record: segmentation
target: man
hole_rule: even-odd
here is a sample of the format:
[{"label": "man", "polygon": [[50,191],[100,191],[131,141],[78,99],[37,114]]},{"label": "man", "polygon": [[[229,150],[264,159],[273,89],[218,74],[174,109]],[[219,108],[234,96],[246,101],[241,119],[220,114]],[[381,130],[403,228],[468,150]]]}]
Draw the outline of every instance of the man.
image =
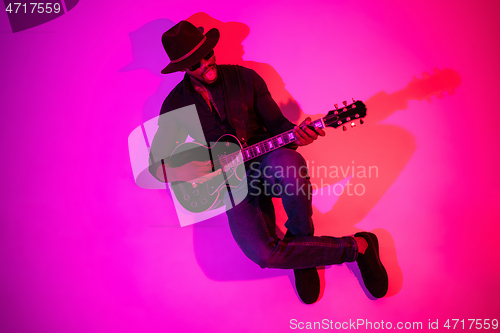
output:
[{"label": "man", "polygon": [[[235,240],[246,256],[262,267],[289,269],[294,269],[297,291],[303,302],[309,304],[316,302],[320,292],[319,277],[315,267],[357,261],[366,287],[373,296],[379,298],[386,294],[388,286],[387,274],[379,258],[377,237],[373,234],[366,232],[339,238],[324,236],[315,238],[312,219],[311,190],[305,161],[295,148],[313,143],[320,136],[326,136],[322,129],[309,127],[310,119],[297,126],[288,121],[272,98],[263,79],[255,71],[239,66],[217,65],[213,50],[219,39],[218,29],[212,29],[205,34],[189,22],[181,21],[162,35],[162,43],[171,61],[161,72],[165,74],[181,71],[185,72],[184,79],[172,91],[162,105],[158,130],[151,145],[150,172],[161,181],[206,181],[213,175],[210,161],[193,161],[176,168],[169,157],[178,143],[183,143],[188,134],[197,141],[216,142],[223,134],[233,134],[244,144],[252,144],[293,129],[294,141],[289,145],[269,152],[246,164],[246,177],[241,186],[228,192],[224,197],[224,201],[230,208],[227,212],[230,229]],[[273,203],[271,193],[280,193],[288,219],[285,225],[288,230],[283,240],[277,237]],[[189,121],[179,116],[165,117],[194,103],[203,134],[198,133],[195,121]],[[233,197],[239,198],[236,205],[232,207]]]}]

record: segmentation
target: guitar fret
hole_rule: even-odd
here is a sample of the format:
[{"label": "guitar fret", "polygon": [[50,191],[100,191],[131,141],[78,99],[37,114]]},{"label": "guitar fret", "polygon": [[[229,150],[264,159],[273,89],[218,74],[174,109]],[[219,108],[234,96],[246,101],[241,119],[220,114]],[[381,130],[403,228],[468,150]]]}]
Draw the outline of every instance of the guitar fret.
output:
[{"label": "guitar fret", "polygon": [[261,148],[262,154],[264,154],[268,152],[266,145],[262,142],[261,142],[257,145]]},{"label": "guitar fret", "polygon": [[272,149],[274,149],[279,148],[279,144],[278,146],[277,141],[275,137],[274,137],[270,139],[269,139],[272,145]]},{"label": "guitar fret", "polygon": [[284,143],[285,145],[290,143],[289,132],[285,132],[284,134],[283,132],[282,138],[283,136]]},{"label": "guitar fret", "polygon": [[325,128],[323,123],[322,120],[323,119],[318,119],[316,120],[310,124],[318,128],[324,129]]},{"label": "guitar fret", "polygon": [[285,143],[282,136],[280,134],[280,136],[273,138],[274,144],[275,142],[275,147],[278,148],[279,148],[285,145]]}]

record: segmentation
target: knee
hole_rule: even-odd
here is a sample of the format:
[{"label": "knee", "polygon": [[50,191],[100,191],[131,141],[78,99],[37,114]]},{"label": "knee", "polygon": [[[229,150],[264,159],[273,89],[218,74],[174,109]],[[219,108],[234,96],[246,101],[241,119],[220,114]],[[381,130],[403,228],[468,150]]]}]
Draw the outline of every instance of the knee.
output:
[{"label": "knee", "polygon": [[274,240],[263,247],[256,248],[250,253],[245,253],[251,260],[262,268],[274,268],[275,266],[273,259],[273,254],[277,245],[277,244]]},{"label": "knee", "polygon": [[256,260],[252,260],[263,269],[266,268],[270,268],[269,263],[269,257],[261,256],[262,257],[258,257]]},{"label": "knee", "polygon": [[271,163],[274,165],[279,167],[281,178],[285,179],[296,179],[297,177],[304,178],[308,178],[308,173],[307,164],[305,160],[301,154],[294,150],[285,148],[286,149],[278,149],[272,157],[273,159]]},{"label": "knee", "polygon": [[302,155],[296,151],[292,149],[284,148],[285,149],[280,149],[275,152],[277,152],[276,157],[277,158],[279,162],[283,163],[285,165],[291,165],[299,167],[300,166],[306,166],[306,162]]}]

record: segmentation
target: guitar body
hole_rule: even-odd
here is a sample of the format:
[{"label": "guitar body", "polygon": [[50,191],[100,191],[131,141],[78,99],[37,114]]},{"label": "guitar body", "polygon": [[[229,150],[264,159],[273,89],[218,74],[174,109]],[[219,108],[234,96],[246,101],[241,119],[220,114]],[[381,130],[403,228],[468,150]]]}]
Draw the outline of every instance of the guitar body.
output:
[{"label": "guitar body", "polygon": [[211,161],[213,166],[213,171],[210,180],[198,183],[196,179],[190,182],[180,181],[172,182],[171,185],[178,202],[187,210],[194,213],[200,213],[209,210],[215,209],[223,205],[222,199],[228,187],[237,187],[245,177],[245,170],[242,164],[230,166],[229,154],[239,154],[242,148],[240,141],[234,135],[222,135],[218,141],[208,146],[193,142],[190,142],[179,145],[172,153],[170,159],[172,167],[180,167],[185,164],[194,161]]}]

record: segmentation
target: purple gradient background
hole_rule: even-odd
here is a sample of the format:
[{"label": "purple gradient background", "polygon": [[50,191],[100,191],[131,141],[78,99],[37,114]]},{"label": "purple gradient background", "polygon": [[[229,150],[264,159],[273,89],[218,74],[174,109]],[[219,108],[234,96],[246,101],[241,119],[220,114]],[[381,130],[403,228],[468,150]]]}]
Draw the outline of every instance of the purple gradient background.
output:
[{"label": "purple gradient background", "polygon": [[[499,199],[499,114],[496,109],[500,74],[499,1],[398,1],[394,0],[346,1],[257,1],[239,4],[228,1],[191,1],[184,5],[171,1],[83,1],[59,19],[20,33],[11,33],[6,13],[0,14],[1,64],[1,139],[3,187],[0,216],[1,332],[289,332],[289,320],[312,321],[322,320],[423,321],[439,319],[440,327],[447,318],[500,318],[500,269],[498,265]],[[413,153],[379,201],[355,227],[361,229],[382,228],[390,233],[402,276],[389,297],[370,301],[346,264],[324,270],[326,287],[319,303],[309,306],[302,304],[294,293],[288,273],[260,269],[238,252],[233,242],[229,252],[245,266],[225,280],[209,270],[220,265],[230,271],[233,267],[215,256],[212,264],[196,250],[201,236],[223,234],[230,240],[224,216],[196,226],[180,228],[165,191],[140,189],[133,181],[127,146],[128,135],[143,122],[144,103],[157,91],[162,79],[146,70],[119,72],[133,60],[129,33],[160,17],[176,22],[201,11],[223,22],[234,21],[246,24],[251,30],[244,42],[244,60],[270,64],[277,72],[305,114],[317,114],[350,97],[366,100],[383,91],[390,94],[405,88],[415,75],[420,78],[424,71],[449,68],[459,73],[462,82],[453,95],[431,96],[431,102],[411,100],[406,110],[395,112],[382,122],[380,136],[385,128],[398,128],[412,135]],[[335,230],[319,215],[318,232]],[[330,130],[325,140],[342,140],[342,132]],[[310,147],[309,156],[325,154]]]}]

